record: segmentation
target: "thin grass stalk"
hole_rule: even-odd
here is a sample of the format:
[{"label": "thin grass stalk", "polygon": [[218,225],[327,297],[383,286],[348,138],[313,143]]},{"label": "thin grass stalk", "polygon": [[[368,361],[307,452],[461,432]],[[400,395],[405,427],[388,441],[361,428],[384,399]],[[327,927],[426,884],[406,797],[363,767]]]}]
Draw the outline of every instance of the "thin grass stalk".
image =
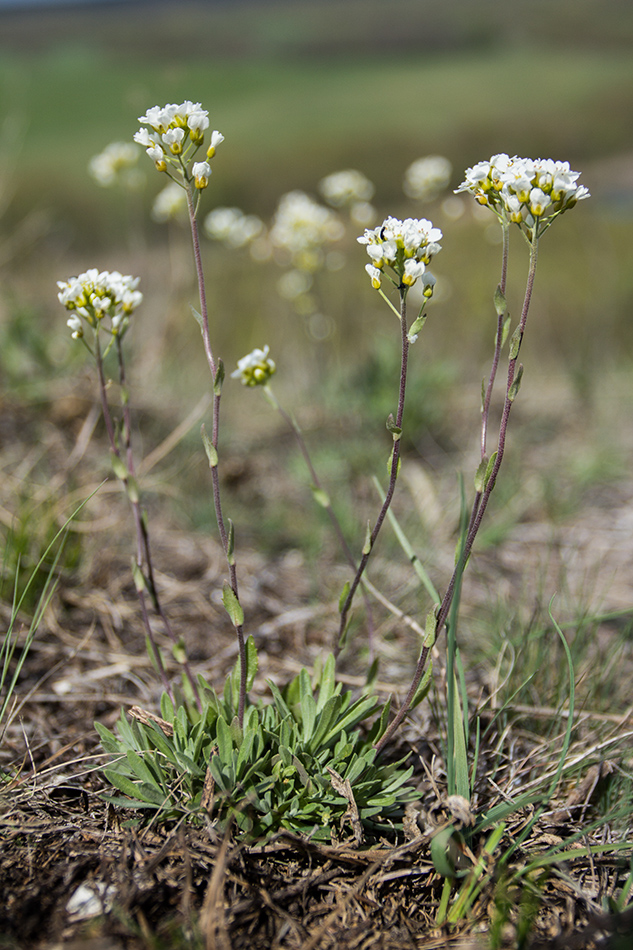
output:
[{"label": "thin grass stalk", "polygon": [[[190,187],[185,188],[192,239],[194,259],[198,285],[200,304],[200,322],[204,348],[213,383],[212,431],[211,442],[216,453],[218,448],[221,388],[223,368],[220,361],[215,359],[211,345],[205,280],[201,256],[199,234],[196,214],[197,210]],[[227,560],[231,589],[239,602],[239,594],[236,564],[222,509],[218,465],[211,465],[213,499],[216,518],[222,546]],[[238,705],[238,720],[241,727],[243,723],[246,697],[247,667],[245,641],[242,623],[235,626],[238,643],[238,653],[240,661],[240,681]]]},{"label": "thin grass stalk", "polygon": [[[343,531],[339,520],[331,504],[328,493],[323,489],[322,484],[313,463],[301,429],[295,418],[284,409],[278,401],[270,385],[265,385],[264,390],[265,394],[271,404],[279,413],[294,435],[311,477],[313,486],[319,494],[321,499],[319,502],[326,512],[331,523],[341,549],[352,571],[356,572],[358,567]],[[363,588],[362,595],[368,619],[368,636],[370,659],[373,659],[373,614],[367,592]]]},{"label": "thin grass stalk", "polygon": [[[377,519],[364,550],[357,570],[341,610],[339,633],[339,643],[343,640],[347,624],[347,618],[354,596],[362,577],[379,533],[392,501],[399,469],[400,453],[400,432],[394,434],[394,440],[391,460],[389,484],[385,498]],[[398,404],[395,426],[401,431],[405,399],[409,349],[408,331],[406,313],[406,305],[407,287],[400,287],[401,356],[401,363]]]},{"label": "thin grass stalk", "polygon": [[[476,496],[471,514],[469,526],[465,542],[441,604],[437,612],[436,630],[439,636],[446,624],[455,592],[456,584],[467,563],[493,489],[504,456],[508,423],[514,398],[513,387],[516,378],[518,357],[524,333],[532,295],[538,255],[538,235],[536,231],[530,245],[530,256],[528,276],[520,320],[517,328],[515,348],[509,359],[505,398],[499,429],[497,453],[491,472],[483,491]],[[412,703],[425,670],[431,646],[423,646],[413,678],[403,704],[376,746],[378,753],[385,746],[405,717]]]}]

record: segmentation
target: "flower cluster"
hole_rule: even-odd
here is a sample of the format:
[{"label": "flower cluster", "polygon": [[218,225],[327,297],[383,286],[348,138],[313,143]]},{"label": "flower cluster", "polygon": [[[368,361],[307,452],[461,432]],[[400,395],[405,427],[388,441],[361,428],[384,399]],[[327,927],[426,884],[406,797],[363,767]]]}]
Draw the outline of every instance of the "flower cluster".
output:
[{"label": "flower cluster", "polygon": [[333,173],[325,177],[319,184],[319,190],[325,201],[332,207],[338,209],[348,208],[351,219],[358,225],[368,224],[374,216],[375,212],[373,207],[370,203],[375,191],[373,183],[362,173],[356,170],[346,170]]},{"label": "flower cluster", "polygon": [[411,198],[426,201],[432,201],[448,186],[452,172],[452,166],[449,160],[442,156],[431,155],[417,160],[409,167],[405,173],[403,188],[406,195]]},{"label": "flower cluster", "polygon": [[89,163],[89,172],[100,186],[107,187],[120,183],[129,188],[137,187],[142,181],[143,177],[138,171],[136,167],[138,161],[139,153],[132,143],[126,142],[112,142],[100,153],[92,158]]},{"label": "flower cluster", "polygon": [[219,207],[208,214],[204,222],[204,228],[208,236],[223,243],[228,247],[232,249],[245,247],[262,234],[264,225],[260,218],[255,215],[246,215],[239,208]]},{"label": "flower cluster", "polygon": [[271,226],[270,237],[272,244],[289,255],[294,266],[302,270],[315,271],[322,264],[324,246],[341,238],[344,233],[343,225],[334,212],[316,202],[306,194],[300,191],[292,191],[281,198]]},{"label": "flower cluster", "polygon": [[122,336],[128,327],[131,314],[142,302],[143,296],[137,289],[139,278],[125,276],[118,272],[99,271],[94,268],[79,275],[57,283],[59,301],[72,314],[66,323],[72,331],[73,338],[78,339],[83,336],[83,328],[82,317],[95,331],[104,325],[104,319],[108,318],[107,330],[113,335]]},{"label": "flower cluster", "polygon": [[385,219],[383,224],[372,230],[365,230],[364,235],[358,238],[358,242],[367,246],[367,252],[372,262],[365,267],[375,289],[380,288],[385,266],[391,267],[397,278],[397,286],[410,287],[421,277],[424,284],[424,294],[428,297],[432,296],[435,279],[426,272],[426,266],[441,249],[439,242],[443,233],[428,220],[408,218],[403,221],[390,216]]},{"label": "flower cluster", "polygon": [[490,207],[500,218],[508,219],[519,226],[529,238],[538,237],[552,222],[555,217],[572,207],[579,201],[589,196],[588,189],[576,183],[580,173],[570,170],[569,163],[548,160],[513,157],[501,153],[466,170],[466,179],[455,192],[468,192],[474,196],[479,204]]},{"label": "flower cluster", "polygon": [[267,344],[263,350],[257,348],[238,361],[238,368],[231,374],[232,378],[240,378],[243,384],[252,387],[259,385],[265,385],[276,370],[276,366],[273,360],[268,358],[269,347]]},{"label": "flower cluster", "polygon": [[153,130],[141,129],[134,135],[134,141],[146,148],[147,155],[153,160],[158,171],[175,171],[189,180],[193,180],[196,188],[201,190],[207,187],[211,171],[209,161],[215,154],[217,147],[225,138],[217,130],[212,132],[209,146],[206,153],[206,161],[190,163],[194,155],[203,144],[205,131],[209,126],[208,112],[202,109],[201,104],[187,100],[180,104],[168,104],[163,107],[155,106],[148,110],[144,116],[139,117],[139,121]]}]

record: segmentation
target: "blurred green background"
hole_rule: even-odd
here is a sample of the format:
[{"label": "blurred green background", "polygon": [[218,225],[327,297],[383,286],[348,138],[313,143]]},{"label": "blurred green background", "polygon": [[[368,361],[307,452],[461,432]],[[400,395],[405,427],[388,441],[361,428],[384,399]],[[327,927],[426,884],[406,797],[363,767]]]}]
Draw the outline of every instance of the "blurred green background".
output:
[{"label": "blurred green background", "polygon": [[[586,402],[612,373],[629,372],[632,338],[633,267],[633,4],[625,0],[279,0],[193,3],[120,3],[5,12],[0,16],[0,189],[0,364],[7,389],[37,388],[85,363],[65,329],[65,314],[57,303],[55,281],[91,266],[138,274],[147,297],[134,335],[141,383],[149,406],[159,398],[176,420],[208,383],[197,328],[189,313],[196,296],[187,231],[151,222],[151,201],[166,182],[142,155],[147,184],[136,196],[98,187],[86,172],[89,159],[113,140],[130,141],[147,107],[187,98],[200,101],[224,136],[202,212],[227,203],[270,219],[281,194],[297,187],[315,195],[320,178],[342,168],[358,168],[376,184],[376,224],[386,215],[429,217],[444,231],[443,250],[433,264],[439,287],[423,337],[413,353],[419,368],[411,407],[412,441],[447,416],[447,392],[485,375],[493,330],[492,299],[500,258],[496,232],[465,202],[462,217],[449,216],[441,199],[429,205],[403,197],[402,175],[414,158],[443,154],[453,163],[452,189],[462,181],[464,168],[499,151],[570,161],[593,196],[555,224],[543,241],[525,353],[527,398],[542,393],[543,379],[560,376]],[[363,273],[366,257],[349,230],[340,270],[319,279],[319,303],[329,322],[323,339],[317,339],[276,291],[280,270],[206,241],[204,246],[216,346],[230,368],[250,348],[269,343],[279,367],[277,386],[294,401],[325,406],[334,426],[367,413],[374,424],[392,407],[398,350],[397,327]],[[519,312],[527,265],[527,250],[518,232],[514,234],[508,299],[512,315]],[[235,384],[225,409],[230,419],[248,397]],[[246,421],[265,433],[268,410],[255,408]]]}]

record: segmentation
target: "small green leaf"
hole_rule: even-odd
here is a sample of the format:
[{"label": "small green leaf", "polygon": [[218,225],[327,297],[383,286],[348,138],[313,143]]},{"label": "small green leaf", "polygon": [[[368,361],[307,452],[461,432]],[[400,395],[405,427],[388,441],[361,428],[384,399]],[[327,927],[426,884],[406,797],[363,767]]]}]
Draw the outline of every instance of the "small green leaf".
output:
[{"label": "small green leaf", "polygon": [[183,664],[186,663],[187,657],[185,644],[184,640],[181,636],[178,641],[172,645],[172,654],[177,663]]},{"label": "small green leaf", "polygon": [[517,327],[512,335],[510,342],[509,358],[511,361],[515,360],[518,356],[522,341],[523,335],[519,325]]},{"label": "small green leaf", "polygon": [[345,583],[339,599],[338,605],[339,613],[342,613],[342,611],[350,591],[350,585],[349,581],[345,582]]},{"label": "small green leaf", "polygon": [[509,313],[503,323],[501,338],[501,346],[504,346],[508,336],[510,327],[511,319]]},{"label": "small green leaf", "polygon": [[202,332],[203,330],[203,319],[200,313],[192,306],[191,309],[193,315]]},{"label": "small green leaf", "polygon": [[391,433],[395,442],[399,439],[402,433],[402,428],[396,425],[394,418],[392,413],[390,413],[386,422],[386,426],[387,430]]},{"label": "small green leaf", "polygon": [[214,380],[213,387],[214,395],[218,398],[221,394],[222,388],[225,376],[225,368],[222,360],[218,359],[216,374]]},{"label": "small green leaf", "polygon": [[494,304],[496,312],[498,316],[502,316],[506,311],[507,307],[507,303],[506,298],[504,294],[501,289],[501,285],[498,285],[495,291],[494,296]]},{"label": "small green leaf", "polygon": [[229,517],[228,522],[229,529],[228,531],[226,556],[228,564],[232,566],[235,564],[234,548],[235,542],[234,524]]},{"label": "small green leaf", "polygon": [[204,424],[201,425],[201,435],[204,447],[209,463],[210,468],[215,468],[218,464],[218,453],[207,433]]},{"label": "small green leaf", "polygon": [[421,313],[414,321],[407,334],[410,345],[414,343],[423,327],[427,318],[427,313]]},{"label": "small green leaf", "polygon": [[485,475],[489,461],[488,456],[484,455],[479,464],[475,474],[474,481],[475,491],[480,494],[484,491],[485,485]]},{"label": "small green leaf", "polygon": [[431,839],[430,846],[431,858],[437,872],[442,876],[446,878],[454,878],[457,874],[457,859],[458,845],[454,838],[457,834],[453,826],[450,825],[440,831]]},{"label": "small green leaf", "polygon": [[229,765],[232,760],[232,755],[233,743],[230,729],[224,718],[219,717],[216,726],[216,734],[218,745],[218,752],[220,760],[223,766]]},{"label": "small green leaf", "polygon": [[254,638],[250,635],[246,639],[245,647],[246,657],[246,688],[247,692],[251,690],[258,668],[258,656]]},{"label": "small green leaf", "polygon": [[517,370],[516,376],[511,385],[508,392],[508,400],[513,403],[519,391],[522,379],[523,371],[523,364],[520,364]]},{"label": "small green leaf", "polygon": [[328,509],[331,505],[330,499],[328,493],[324,490],[312,484],[311,488],[314,500],[319,505],[325,509]]},{"label": "small green leaf", "polygon": [[484,489],[488,488],[488,485],[492,476],[496,463],[498,452],[495,450],[492,454],[487,464],[484,479]]},{"label": "small green leaf", "polygon": [[362,552],[363,555],[367,555],[371,553],[372,548],[371,539],[371,534],[372,534],[370,521],[368,519],[366,530],[365,540],[363,545]]},{"label": "small green leaf", "polygon": [[329,654],[324,665],[319,684],[319,693],[317,703],[317,713],[321,713],[328,700],[334,695],[336,687],[335,668],[335,659],[333,654]]},{"label": "small green leaf", "polygon": [[111,465],[114,473],[117,478],[122,481],[126,481],[130,475],[124,462],[119,455],[112,451],[110,454]]},{"label": "small green leaf", "polygon": [[228,582],[224,582],[222,599],[226,610],[234,626],[239,627],[243,625],[244,619],[243,610],[235,593]]}]

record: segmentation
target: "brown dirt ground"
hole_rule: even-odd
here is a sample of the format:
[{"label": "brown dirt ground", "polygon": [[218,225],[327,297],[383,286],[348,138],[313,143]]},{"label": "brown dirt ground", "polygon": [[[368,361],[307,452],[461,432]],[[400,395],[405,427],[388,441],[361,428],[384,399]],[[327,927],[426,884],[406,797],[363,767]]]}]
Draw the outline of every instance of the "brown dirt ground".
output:
[{"label": "brown dirt ground", "polygon": [[[390,842],[359,849],[344,840],[330,848],[286,835],[253,848],[217,836],[211,820],[203,827],[170,826],[126,827],[124,814],[101,798],[106,785],[98,770],[102,758],[92,723],[96,719],[112,728],[122,705],[156,709],[159,691],[145,653],[129,570],[122,505],[107,490],[96,497],[81,527],[86,540],[81,570],[63,576],[25,665],[17,693],[19,702],[0,746],[4,785],[0,790],[0,947],[81,950],[136,950],[142,948],[301,948],[305,950],[384,948],[478,948],[487,946],[494,905],[494,885],[483,889],[466,924],[452,930],[434,925],[442,880],[432,867],[426,835],[404,844]],[[555,533],[545,521],[517,525],[504,544],[479,558],[465,592],[467,617],[490,591],[520,584],[527,564],[541,564],[544,548],[550,561],[579,564],[570,583],[581,585],[587,571],[604,570],[612,594],[607,609],[631,605],[630,590],[618,568],[631,564],[633,485],[622,484],[606,509],[601,498]],[[315,606],[314,586],[297,551],[265,564],[257,554],[241,555],[242,599],[258,644],[261,671],[255,688],[264,693],[266,677],[283,681],[327,647],[337,605]],[[235,659],[235,642],[218,600],[224,567],[216,543],[164,525],[156,536],[155,556],[164,604],[178,629],[185,631],[191,663],[219,686]],[[603,913],[603,900],[621,884],[623,859],[610,853],[568,860],[548,879],[526,948],[560,950],[632,947],[633,925],[630,912],[620,918]],[[574,785],[561,788],[556,810],[541,818],[517,854],[517,862],[578,830],[592,817],[596,786],[591,776],[608,782],[611,765],[607,752],[590,754],[592,747],[633,730],[630,707],[619,715],[580,713],[573,753],[588,757]],[[26,443],[36,433],[47,433],[48,464],[65,474],[88,453],[94,418],[82,411],[80,420],[22,419],[20,407],[5,405],[2,418],[5,488],[10,493],[13,479],[29,477]],[[480,808],[502,798],[505,788],[486,785],[486,761],[500,751],[506,762],[498,774],[509,788],[526,787],[551,765],[546,740],[526,728],[519,709],[503,732],[491,728],[481,755]],[[401,732],[398,751],[412,750],[422,799],[427,805],[444,796],[440,736],[432,714],[423,706]],[[383,672],[392,685],[409,669],[417,640],[392,618],[381,623],[376,636],[387,657]],[[91,889],[103,912],[84,917],[69,910],[68,901],[82,884]],[[498,937],[498,947],[517,948],[516,907]],[[362,660],[345,656],[341,671],[348,682],[361,684]],[[474,703],[492,695],[491,680],[469,682]],[[608,824],[582,840],[605,843],[618,837]],[[505,835],[509,842],[529,817],[524,811],[511,819]],[[390,564],[383,564],[385,576],[399,577]],[[552,714],[531,709],[533,718]]]}]

